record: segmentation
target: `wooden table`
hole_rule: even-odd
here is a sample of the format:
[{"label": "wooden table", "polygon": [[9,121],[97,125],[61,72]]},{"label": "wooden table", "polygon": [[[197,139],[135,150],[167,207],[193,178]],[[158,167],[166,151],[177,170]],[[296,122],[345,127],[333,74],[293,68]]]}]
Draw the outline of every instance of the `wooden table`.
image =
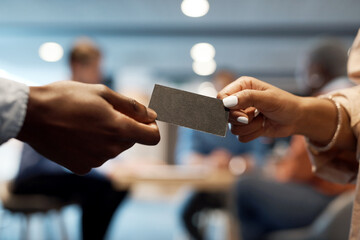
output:
[{"label": "wooden table", "polygon": [[119,164],[110,174],[110,178],[115,188],[120,190],[126,188],[130,188],[138,184],[155,184],[164,187],[178,187],[187,186],[197,190],[208,191],[214,191],[225,190],[231,188],[236,178],[228,170],[213,170],[205,167],[165,165],[123,165]]}]

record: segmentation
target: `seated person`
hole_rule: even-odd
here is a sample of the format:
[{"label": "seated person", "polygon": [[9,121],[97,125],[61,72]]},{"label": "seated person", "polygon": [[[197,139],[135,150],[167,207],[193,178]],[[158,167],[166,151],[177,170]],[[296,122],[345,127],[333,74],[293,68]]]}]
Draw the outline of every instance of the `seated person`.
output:
[{"label": "seated person", "polygon": [[[177,162],[182,164],[203,165],[214,168],[229,170],[229,164],[230,160],[236,157],[242,157],[249,167],[253,164],[253,159],[252,154],[256,147],[261,147],[260,140],[249,143],[244,143],[240,144],[235,136],[229,130],[225,138],[209,134],[188,129],[180,128],[177,150]],[[181,212],[181,217],[186,229],[193,239],[203,239],[204,237],[196,217],[202,210],[225,208],[228,197],[225,191],[215,192],[211,193],[198,191],[191,194],[191,195],[185,203]],[[222,71],[216,74],[213,81],[217,90],[221,89],[235,79],[233,73]],[[259,148],[258,154],[263,153]]]},{"label": "seated person", "polygon": [[[293,136],[286,155],[276,164],[272,176],[266,177],[257,175],[244,177],[238,181],[235,191],[237,209],[237,213],[240,220],[242,236],[244,240],[258,240],[263,239],[268,233],[278,230],[303,227],[311,224],[315,219],[336,196],[341,193],[348,190],[353,189],[353,185],[340,185],[328,182],[317,177],[312,173],[311,165],[306,148],[304,136]],[[341,45],[334,41],[326,41],[309,52],[305,62],[304,75],[304,82],[309,94],[316,95],[337,89],[352,86],[346,76],[346,63],[347,57],[346,52]]]},{"label": "seated person", "polygon": [[[18,194],[39,194],[53,197],[65,202],[74,202],[80,204],[82,211],[82,229],[83,239],[103,239],[110,221],[114,212],[125,197],[127,193],[126,191],[120,192],[115,191],[107,178],[93,170],[92,172],[85,176],[79,176],[74,174],[57,164],[48,160],[39,154],[27,144],[24,144],[20,165],[19,173],[13,183],[12,188],[13,193]],[[101,83],[101,72],[100,68],[101,60],[101,52],[94,44],[89,41],[81,41],[76,44],[71,51],[70,56],[70,65],[72,73],[72,80],[75,81],[89,83]]]}]

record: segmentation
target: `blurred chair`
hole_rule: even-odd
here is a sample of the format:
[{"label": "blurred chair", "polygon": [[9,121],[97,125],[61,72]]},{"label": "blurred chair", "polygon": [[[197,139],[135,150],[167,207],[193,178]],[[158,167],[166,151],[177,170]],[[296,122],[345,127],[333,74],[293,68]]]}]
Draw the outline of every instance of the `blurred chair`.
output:
[{"label": "blurred chair", "polygon": [[266,240],[331,240],[348,239],[348,235],[350,230],[350,225],[353,201],[354,201],[354,191],[350,191],[342,194],[332,201],[328,206],[316,220],[311,225],[307,227],[290,230],[279,231],[271,233],[267,236]]},{"label": "blurred chair", "polygon": [[11,182],[10,182],[0,184],[0,197],[4,209],[9,211],[12,213],[22,214],[25,218],[25,223],[23,226],[23,230],[21,235],[21,239],[29,239],[29,226],[32,214],[39,213],[48,214],[49,211],[55,211],[55,215],[57,219],[59,225],[60,233],[61,234],[60,239],[68,240],[68,237],[65,224],[60,211],[63,207],[73,203],[67,202],[62,202],[55,198],[44,196],[46,195],[26,195],[14,194],[10,192],[11,186]]}]

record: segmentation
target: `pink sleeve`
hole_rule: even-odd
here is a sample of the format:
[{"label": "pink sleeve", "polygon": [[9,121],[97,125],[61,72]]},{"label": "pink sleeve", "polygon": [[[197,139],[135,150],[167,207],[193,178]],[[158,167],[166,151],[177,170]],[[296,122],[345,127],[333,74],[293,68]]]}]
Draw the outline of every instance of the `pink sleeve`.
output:
[{"label": "pink sleeve", "polygon": [[[308,150],[310,154],[310,158],[312,162],[312,169],[314,173],[323,178],[330,181],[340,183],[355,183],[359,167],[358,163],[355,159],[359,160],[360,156],[360,141],[358,141],[356,151],[345,151],[336,148],[336,143],[332,150],[318,153],[308,146]],[[340,103],[344,108],[350,117],[350,122],[353,132],[357,139],[359,139],[360,133],[360,86],[350,88],[330,93],[327,95],[332,95],[334,100]],[[343,124],[349,124],[344,122]]]}]

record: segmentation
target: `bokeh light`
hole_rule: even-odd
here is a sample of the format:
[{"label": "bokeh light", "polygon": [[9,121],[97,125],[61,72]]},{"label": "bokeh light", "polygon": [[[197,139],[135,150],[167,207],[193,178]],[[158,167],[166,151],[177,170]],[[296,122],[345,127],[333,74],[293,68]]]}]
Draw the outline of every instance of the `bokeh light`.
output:
[{"label": "bokeh light", "polygon": [[209,3],[207,0],[183,0],[183,1],[181,4],[181,9],[183,13],[187,16],[192,17],[201,17],[207,14],[210,8]]},{"label": "bokeh light", "polygon": [[201,76],[206,76],[210,75],[214,73],[216,69],[216,63],[212,58],[210,61],[204,62],[194,61],[192,65],[193,71],[197,74]]},{"label": "bokeh light", "polygon": [[47,62],[56,62],[60,60],[63,57],[64,51],[61,45],[57,43],[53,42],[47,42],[43,44],[42,44],[39,49],[39,55],[41,59]]},{"label": "bokeh light", "polygon": [[214,46],[208,43],[197,43],[191,48],[190,53],[191,56],[194,61],[207,62],[211,60],[215,57],[215,50]]}]

